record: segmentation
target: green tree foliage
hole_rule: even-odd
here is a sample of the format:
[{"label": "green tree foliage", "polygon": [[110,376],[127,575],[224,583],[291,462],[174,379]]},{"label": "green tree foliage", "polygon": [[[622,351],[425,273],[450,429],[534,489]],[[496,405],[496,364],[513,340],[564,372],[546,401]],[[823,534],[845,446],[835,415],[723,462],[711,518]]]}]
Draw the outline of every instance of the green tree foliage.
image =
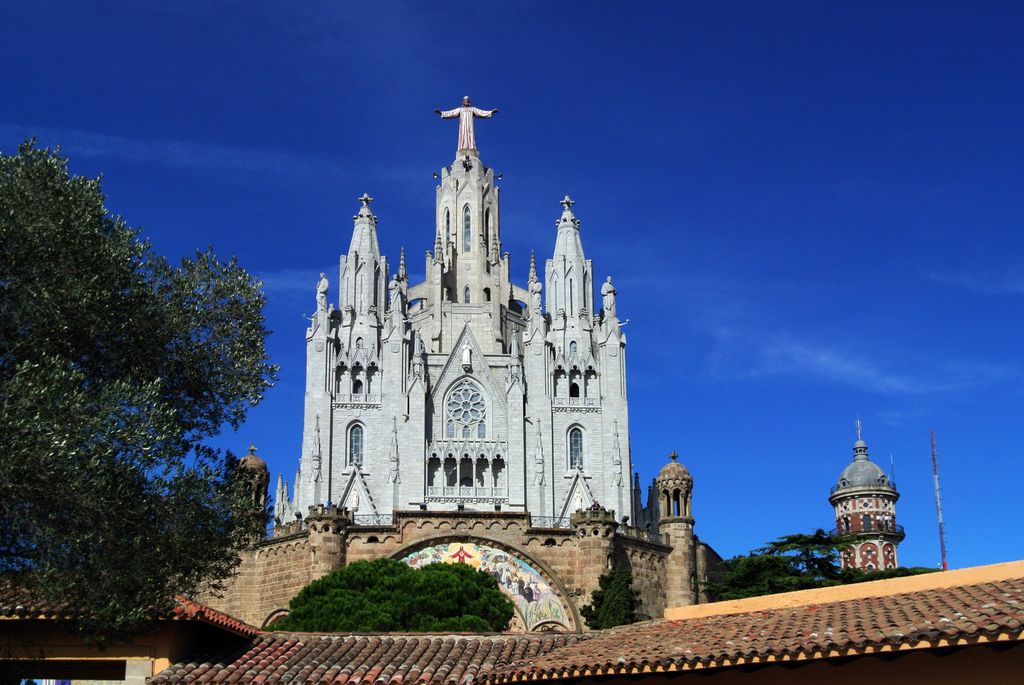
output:
[{"label": "green tree foliage", "polygon": [[499,588],[493,577],[466,564],[435,563],[415,569],[397,560],[377,559],[372,561],[357,561],[314,581],[302,589],[290,603],[290,613],[274,625],[275,629],[323,632],[366,632],[399,631],[421,632],[450,631],[496,632],[506,629],[514,613],[513,603]]},{"label": "green tree foliage", "polygon": [[930,572],[934,570],[920,567],[867,571],[841,568],[841,551],[850,546],[852,538],[845,536],[834,536],[820,529],[810,534],[796,534],[784,536],[749,554],[737,556],[725,562],[725,570],[705,586],[709,594],[715,600],[727,600],[873,580]]},{"label": "green tree foliage", "polygon": [[631,570],[624,566],[619,566],[599,577],[599,589],[593,592],[590,605],[582,607],[581,614],[591,629],[602,629],[632,623],[638,620],[639,594],[633,587]]},{"label": "green tree foliage", "polygon": [[261,284],[234,261],[220,261],[209,249],[171,266],[132,228],[105,208],[99,180],[71,176],[59,151],[42,150],[26,141],[15,155],[0,154],[0,571],[45,602],[63,605],[80,615],[78,627],[100,640],[134,629],[151,614],[166,612],[176,594],[193,594],[207,582],[225,578],[237,562],[237,551],[264,530],[267,514],[244,505],[244,483],[233,477],[236,460],[204,446],[202,441],[228,425],[237,428],[277,374],[267,360]]}]

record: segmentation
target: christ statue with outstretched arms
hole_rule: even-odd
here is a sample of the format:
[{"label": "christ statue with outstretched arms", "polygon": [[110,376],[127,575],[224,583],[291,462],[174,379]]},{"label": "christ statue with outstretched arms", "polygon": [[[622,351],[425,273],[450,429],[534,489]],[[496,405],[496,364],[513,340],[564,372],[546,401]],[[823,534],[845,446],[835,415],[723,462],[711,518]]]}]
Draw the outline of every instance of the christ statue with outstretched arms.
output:
[{"label": "christ statue with outstretched arms", "polygon": [[444,111],[440,110],[434,111],[444,119],[459,117],[460,122],[459,127],[458,150],[476,150],[474,131],[474,118],[489,118],[500,110],[484,110],[472,106],[469,97],[465,96],[462,102],[462,106],[454,109]]}]

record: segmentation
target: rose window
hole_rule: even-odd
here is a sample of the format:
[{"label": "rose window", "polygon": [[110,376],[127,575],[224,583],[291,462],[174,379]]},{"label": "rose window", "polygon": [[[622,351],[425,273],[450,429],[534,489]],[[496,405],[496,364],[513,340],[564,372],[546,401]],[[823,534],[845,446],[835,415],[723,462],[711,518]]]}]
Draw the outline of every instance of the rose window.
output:
[{"label": "rose window", "polygon": [[477,437],[484,437],[486,433],[485,422],[486,406],[484,397],[476,386],[469,382],[462,382],[450,393],[446,406],[449,418],[448,425],[448,431],[449,437],[469,437],[475,433]]}]

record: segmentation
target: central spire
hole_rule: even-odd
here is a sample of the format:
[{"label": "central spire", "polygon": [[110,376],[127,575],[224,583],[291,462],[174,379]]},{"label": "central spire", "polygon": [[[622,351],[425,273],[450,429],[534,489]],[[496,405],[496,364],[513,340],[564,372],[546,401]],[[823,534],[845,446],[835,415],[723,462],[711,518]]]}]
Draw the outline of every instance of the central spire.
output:
[{"label": "central spire", "polygon": [[474,134],[474,118],[489,118],[500,110],[484,110],[472,106],[469,96],[464,96],[460,107],[449,110],[434,110],[443,119],[458,117],[460,122],[458,140],[457,157],[467,154],[473,154],[478,156]]}]

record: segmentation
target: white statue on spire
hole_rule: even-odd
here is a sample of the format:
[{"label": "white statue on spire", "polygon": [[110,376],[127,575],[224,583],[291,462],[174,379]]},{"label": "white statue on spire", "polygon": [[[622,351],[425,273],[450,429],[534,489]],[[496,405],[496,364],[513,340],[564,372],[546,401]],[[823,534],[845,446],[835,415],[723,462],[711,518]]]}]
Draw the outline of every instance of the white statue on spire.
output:
[{"label": "white statue on spire", "polygon": [[601,291],[603,302],[603,306],[606,316],[611,317],[616,317],[616,296],[617,290],[612,284],[612,278],[608,275],[606,282],[601,286]]},{"label": "white statue on spire", "polygon": [[329,282],[324,272],[321,272],[316,288],[317,294],[317,311],[327,311],[327,297],[329,286]]},{"label": "white statue on spire", "polygon": [[435,110],[443,119],[459,117],[460,121],[458,143],[458,150],[476,150],[473,121],[475,117],[488,118],[499,111],[498,109],[488,110],[483,110],[472,106],[469,96],[464,96],[461,107],[445,111]]}]

